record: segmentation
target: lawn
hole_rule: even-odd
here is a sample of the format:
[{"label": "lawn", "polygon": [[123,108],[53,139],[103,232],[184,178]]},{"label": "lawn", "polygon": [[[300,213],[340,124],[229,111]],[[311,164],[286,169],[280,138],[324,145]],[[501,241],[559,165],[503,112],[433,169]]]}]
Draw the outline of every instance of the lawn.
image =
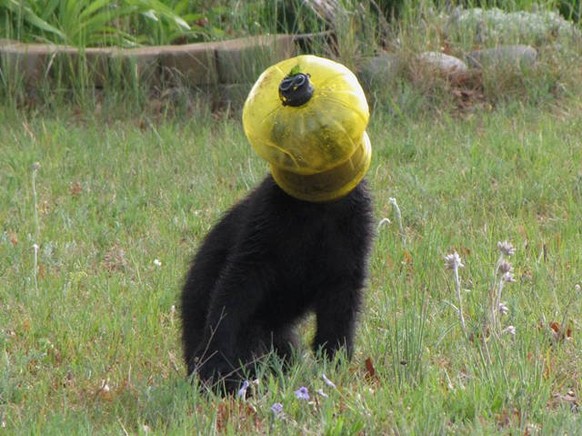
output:
[{"label": "lawn", "polygon": [[[299,363],[286,376],[264,374],[250,389],[248,399],[224,399],[201,394],[186,381],[179,340],[178,297],[188,262],[204,235],[225,210],[255,186],[266,173],[266,165],[251,150],[243,134],[239,114],[212,114],[200,106],[185,116],[158,118],[149,115],[110,117],[61,109],[33,114],[0,109],[0,430],[12,434],[135,434],[252,433],[295,434],[440,434],[444,433],[573,434],[580,431],[579,397],[582,384],[580,321],[582,294],[582,104],[576,97],[534,107],[511,104],[466,116],[424,113],[393,115],[378,109],[372,115],[369,132],[374,152],[368,179],[374,195],[378,228],[354,361],[334,367],[315,361],[305,347]],[[505,279],[497,272],[500,241],[513,243],[512,267]],[[460,255],[459,284],[465,328],[461,325],[454,271],[445,267],[445,256],[456,252]],[[501,287],[505,315],[491,309],[490,295]],[[314,330],[309,318],[303,328],[305,344]],[[294,395],[301,386],[308,389],[309,401]]]}]

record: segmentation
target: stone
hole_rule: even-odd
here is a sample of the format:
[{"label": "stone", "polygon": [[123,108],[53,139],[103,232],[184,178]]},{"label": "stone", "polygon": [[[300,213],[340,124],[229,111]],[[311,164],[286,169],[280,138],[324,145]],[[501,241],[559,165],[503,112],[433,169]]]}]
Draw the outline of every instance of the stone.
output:
[{"label": "stone", "polygon": [[9,78],[20,81],[27,85],[36,85],[42,80],[50,76],[51,70],[53,70],[55,57],[61,53],[74,53],[76,50],[72,47],[47,44],[27,44],[15,43],[11,44],[3,45],[0,49],[1,62],[0,66],[4,74]]},{"label": "stone", "polygon": [[213,93],[214,105],[220,108],[242,108],[252,87],[252,83],[237,84],[221,84]]},{"label": "stone", "polygon": [[468,65],[473,68],[510,67],[517,67],[519,68],[531,66],[536,62],[538,53],[536,49],[528,45],[508,45],[493,48],[473,51],[466,56],[466,60]]},{"label": "stone", "polygon": [[248,83],[254,83],[260,74],[271,65],[296,54],[293,35],[264,35],[230,40],[219,43],[216,47],[216,56],[219,82],[223,84]]},{"label": "stone", "polygon": [[166,84],[173,86],[190,86],[213,85],[218,83],[218,79],[215,52],[218,43],[197,43],[193,44],[164,46],[160,47],[159,60],[162,71],[162,81]]},{"label": "stone", "polygon": [[[272,64],[296,54],[294,35],[263,35],[220,42],[127,49],[113,48],[93,48],[79,49],[72,47],[47,44],[24,44],[8,39],[0,39],[0,70],[4,77],[17,83],[34,86],[47,79],[70,86],[93,86],[102,89],[115,80],[136,80],[149,86],[187,87],[208,89],[221,84],[252,84],[265,69]],[[239,101],[241,95],[249,92],[239,87],[233,87],[220,94],[220,100]]]},{"label": "stone", "polygon": [[467,72],[468,68],[466,63],[456,57],[439,52],[425,52],[418,56],[419,62],[427,66],[436,70],[442,74],[449,76],[453,76],[456,74]]},{"label": "stone", "polygon": [[144,84],[148,86],[159,86],[161,83],[161,64],[160,59],[161,47],[142,47],[122,50],[123,49],[116,50],[112,53],[110,69],[112,70],[114,78],[116,76],[123,80],[127,80],[134,83]]},{"label": "stone", "polygon": [[51,68],[51,75],[57,78],[63,83],[78,84],[103,88],[106,84],[110,77],[109,65],[113,49],[109,48],[89,48],[81,49],[71,48],[67,50],[57,50],[54,55],[53,68]]},{"label": "stone", "polygon": [[20,43],[17,41],[9,39],[4,38],[0,38],[0,48],[4,47],[9,46],[19,45]]},{"label": "stone", "polygon": [[363,61],[357,71],[357,75],[365,89],[370,90],[379,87],[383,87],[394,80],[399,74],[402,67],[402,61],[400,57],[394,54],[388,53],[383,53],[377,56],[369,58]]},{"label": "stone", "polygon": [[86,69],[88,81],[96,86],[101,88],[105,86],[110,77],[110,61],[114,50],[110,48],[87,48],[79,51],[80,57],[79,61],[84,63]]}]

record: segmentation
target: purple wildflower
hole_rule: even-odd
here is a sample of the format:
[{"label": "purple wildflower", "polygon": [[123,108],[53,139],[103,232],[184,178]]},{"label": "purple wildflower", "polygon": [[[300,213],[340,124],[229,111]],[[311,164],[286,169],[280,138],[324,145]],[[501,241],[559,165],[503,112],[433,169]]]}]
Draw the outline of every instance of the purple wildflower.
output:
[{"label": "purple wildflower", "polygon": [[504,274],[503,277],[502,276],[504,282],[506,282],[511,283],[516,281],[512,273],[513,272],[508,272]]},{"label": "purple wildflower", "polygon": [[504,260],[502,260],[498,265],[498,272],[503,275],[504,274],[511,273],[513,269],[512,265],[508,262]]},{"label": "purple wildflower", "polygon": [[277,402],[278,403],[274,403],[271,407],[271,411],[275,414],[273,415],[278,416],[282,414],[283,410],[283,406],[282,404]]},{"label": "purple wildflower", "polygon": [[242,385],[242,386],[237,393],[237,397],[240,398],[245,399],[247,390],[250,385],[249,381],[247,380],[245,380]]},{"label": "purple wildflower", "polygon": [[507,241],[503,241],[502,243],[501,241],[497,243],[497,246],[500,252],[504,255],[508,256],[512,256],[514,255],[516,250],[515,249],[513,245]]},{"label": "purple wildflower", "polygon": [[458,253],[455,251],[454,253],[446,255],[445,258],[445,266],[447,269],[456,270],[459,268],[463,268],[464,266],[460,257]]},{"label": "purple wildflower", "polygon": [[322,378],[325,383],[325,384],[334,389],[336,389],[337,388],[335,384],[329,379],[327,377],[325,374],[322,374]]},{"label": "purple wildflower", "polygon": [[309,400],[310,398],[308,390],[306,387],[300,387],[299,389],[294,392],[294,393],[296,397],[297,398],[301,400]]}]

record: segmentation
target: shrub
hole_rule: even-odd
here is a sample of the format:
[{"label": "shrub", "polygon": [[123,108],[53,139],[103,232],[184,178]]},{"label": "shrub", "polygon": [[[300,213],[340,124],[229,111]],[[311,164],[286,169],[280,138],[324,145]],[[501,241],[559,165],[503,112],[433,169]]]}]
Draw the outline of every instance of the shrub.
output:
[{"label": "shrub", "polygon": [[11,38],[26,42],[39,41],[83,47],[92,46],[133,46],[137,44],[168,43],[181,38],[189,40],[202,39],[212,31],[196,22],[203,17],[194,13],[187,0],[164,2],[157,0],[124,0],[120,1],[108,0],[93,1],[89,0],[56,0],[48,2],[41,0],[1,0],[0,5],[0,37]]}]

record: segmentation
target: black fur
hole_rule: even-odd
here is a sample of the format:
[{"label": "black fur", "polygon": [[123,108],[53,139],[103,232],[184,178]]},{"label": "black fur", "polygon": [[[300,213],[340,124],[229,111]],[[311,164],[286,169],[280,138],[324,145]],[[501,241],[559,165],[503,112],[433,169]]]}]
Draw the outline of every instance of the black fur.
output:
[{"label": "black fur", "polygon": [[284,193],[269,175],[254,191],[231,209],[209,233],[195,257],[186,279],[181,298],[184,355],[189,375],[196,373],[205,384],[223,380],[228,392],[234,391],[240,383],[240,369],[272,349],[286,361],[299,343],[295,326],[307,312],[314,311],[318,320],[313,345],[314,350],[332,359],[339,347],[344,347],[349,359],[352,355],[355,324],[362,297],[373,230],[371,201],[364,181],[346,197],[332,202],[314,203],[298,200]]}]

